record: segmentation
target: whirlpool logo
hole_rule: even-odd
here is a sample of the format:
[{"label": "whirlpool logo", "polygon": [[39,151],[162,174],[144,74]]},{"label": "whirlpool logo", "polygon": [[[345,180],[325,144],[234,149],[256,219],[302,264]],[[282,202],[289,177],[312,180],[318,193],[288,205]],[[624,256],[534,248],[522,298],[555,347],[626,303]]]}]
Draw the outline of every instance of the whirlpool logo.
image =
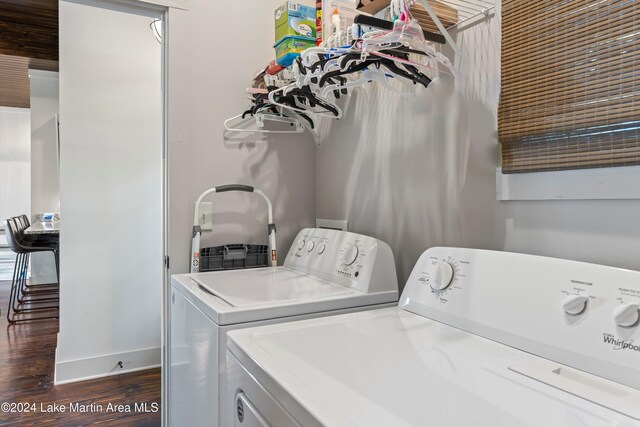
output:
[{"label": "whirlpool logo", "polygon": [[613,346],[613,350],[630,350],[640,352],[640,344],[634,344],[633,340],[622,340],[611,334],[605,333],[603,335],[604,343],[608,344]]}]

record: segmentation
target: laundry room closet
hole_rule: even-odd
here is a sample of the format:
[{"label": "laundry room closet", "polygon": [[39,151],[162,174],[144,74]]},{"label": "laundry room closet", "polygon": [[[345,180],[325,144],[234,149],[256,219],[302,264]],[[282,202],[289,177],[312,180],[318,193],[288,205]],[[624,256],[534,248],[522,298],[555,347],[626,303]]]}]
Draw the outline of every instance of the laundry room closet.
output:
[{"label": "laundry room closet", "polygon": [[501,22],[494,9],[485,17],[463,25],[451,31],[462,51],[458,55],[448,52],[459,73],[453,87],[417,88],[416,96],[406,99],[379,88],[373,89],[369,98],[360,92],[349,100],[353,113],[335,125],[317,154],[317,217],[346,218],[354,229],[377,236],[390,244],[397,256],[400,282],[405,280],[423,247],[440,246],[476,247],[559,257],[635,269],[640,267],[640,224],[632,219],[640,210],[639,200],[568,200],[496,201],[496,172],[500,156],[496,133],[500,82]]},{"label": "laundry room closet", "polygon": [[0,281],[1,318],[8,330],[0,349],[0,425],[85,425],[89,423],[207,427],[371,427],[640,426],[640,0],[0,0],[0,136],[1,211],[0,242],[5,279]]},{"label": "laundry room closet", "polygon": [[[245,91],[257,71],[273,59],[273,11],[284,2],[280,0],[257,2],[246,0],[211,2],[193,0],[189,12],[175,11],[168,24],[176,37],[170,40],[169,173],[172,271],[187,271],[193,201],[201,191],[211,186],[235,182],[251,184],[261,188],[274,199],[280,247],[288,247],[299,228],[315,225],[316,218],[347,221],[349,230],[373,236],[388,242],[395,254],[400,284],[404,283],[424,247],[453,246],[502,250],[550,256],[634,269],[640,269],[640,225],[636,219],[640,209],[638,197],[610,195],[553,195],[526,201],[527,195],[502,201],[498,189],[501,158],[497,132],[501,82],[501,14],[507,2],[479,2],[478,13],[448,29],[457,51],[448,42],[435,48],[452,62],[456,74],[438,79],[428,87],[410,84],[411,93],[397,93],[376,82],[356,90],[336,101],[343,115],[339,120],[319,119],[315,137],[308,131],[292,135],[266,134],[229,135],[223,122],[245,111],[249,105]],[[259,199],[227,194],[213,203],[218,232],[208,237],[213,245],[234,235],[263,236],[261,217],[236,212],[262,212]],[[638,167],[616,168],[632,182]],[[584,178],[577,171],[574,180],[580,182]],[[311,7],[316,2],[299,0]]]}]

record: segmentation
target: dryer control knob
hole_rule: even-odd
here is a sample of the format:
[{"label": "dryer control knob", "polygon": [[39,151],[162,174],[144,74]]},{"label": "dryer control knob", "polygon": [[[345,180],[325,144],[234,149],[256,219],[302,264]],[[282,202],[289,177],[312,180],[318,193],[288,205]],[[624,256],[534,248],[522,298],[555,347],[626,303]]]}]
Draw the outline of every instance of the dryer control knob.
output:
[{"label": "dryer control knob", "polygon": [[613,317],[615,322],[618,326],[626,327],[630,327],[636,325],[640,319],[640,304],[622,304],[614,309],[613,313]]},{"label": "dryer control knob", "polygon": [[313,241],[309,241],[308,243],[307,241],[307,250],[308,252],[312,252],[315,246],[315,243]]},{"label": "dryer control knob", "polygon": [[318,246],[317,252],[319,255],[324,253],[326,249],[326,244],[324,243],[320,243]]},{"label": "dryer control knob", "polygon": [[300,251],[301,250],[305,247],[306,243],[305,240],[301,239],[299,240],[298,241],[297,247]]},{"label": "dryer control knob", "polygon": [[359,250],[357,246],[358,245],[352,244],[347,247],[344,252],[342,259],[343,264],[349,266],[347,265],[352,265],[356,260],[359,254]]},{"label": "dryer control knob", "polygon": [[578,315],[584,312],[586,308],[588,300],[588,297],[574,294],[566,297],[562,304],[563,311],[567,314],[572,315]]},{"label": "dryer control knob", "polygon": [[451,264],[444,261],[440,261],[435,269],[435,273],[431,282],[431,288],[435,291],[442,291],[448,288],[451,284],[453,280],[454,274],[454,270]]}]

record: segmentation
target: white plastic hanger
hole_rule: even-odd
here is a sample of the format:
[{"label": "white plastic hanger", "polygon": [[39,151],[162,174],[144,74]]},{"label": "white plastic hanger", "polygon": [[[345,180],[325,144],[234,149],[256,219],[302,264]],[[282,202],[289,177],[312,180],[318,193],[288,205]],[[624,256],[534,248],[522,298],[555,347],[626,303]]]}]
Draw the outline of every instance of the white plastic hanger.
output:
[{"label": "white plastic hanger", "polygon": [[[242,114],[226,120],[224,124],[225,129],[230,132],[251,133],[280,134],[296,134],[303,133],[305,129],[305,125],[298,119],[285,116],[266,113],[258,113],[254,115],[256,116],[246,117],[239,122],[232,125],[232,122],[242,118]],[[271,130],[263,129],[266,121],[285,123],[293,125],[294,129],[290,130]],[[238,127],[243,123],[247,123],[252,119],[254,120],[258,129],[250,129]]]},{"label": "white plastic hanger", "polygon": [[310,48],[302,52],[301,55],[302,62],[305,67],[310,67],[316,62],[318,55],[332,55],[338,57],[344,54],[348,53],[352,53],[355,51],[351,48],[345,48],[323,47],[317,47],[313,48]]},{"label": "white plastic hanger", "polygon": [[[363,36],[362,47],[363,57],[372,54],[384,57],[390,58],[397,62],[405,63],[419,67],[433,69],[438,69],[438,64],[442,64],[451,75],[455,74],[453,65],[447,57],[434,49],[424,38],[424,34],[422,28],[418,25],[417,21],[408,22],[397,20],[394,25],[394,29],[390,31],[374,32],[367,33]],[[378,51],[390,49],[388,48],[400,45],[423,52],[426,59],[425,63],[405,60],[389,56]]]},{"label": "white plastic hanger", "polygon": [[323,87],[322,96],[326,97],[335,90],[348,89],[364,85],[372,81],[375,81],[389,90],[402,93],[389,83],[390,76],[383,71],[379,70],[366,69],[359,73],[360,74],[360,78],[347,81],[345,84],[336,84]]}]

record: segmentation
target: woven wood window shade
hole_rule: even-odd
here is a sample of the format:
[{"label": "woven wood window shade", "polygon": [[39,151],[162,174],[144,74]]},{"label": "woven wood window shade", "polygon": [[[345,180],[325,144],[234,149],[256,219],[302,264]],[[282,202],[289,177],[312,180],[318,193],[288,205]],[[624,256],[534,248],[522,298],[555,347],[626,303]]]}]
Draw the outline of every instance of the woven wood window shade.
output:
[{"label": "woven wood window shade", "polygon": [[633,0],[538,0],[503,0],[502,21],[502,89],[499,112],[499,137],[502,145],[503,173],[517,173],[634,165],[640,164],[640,2]]}]

